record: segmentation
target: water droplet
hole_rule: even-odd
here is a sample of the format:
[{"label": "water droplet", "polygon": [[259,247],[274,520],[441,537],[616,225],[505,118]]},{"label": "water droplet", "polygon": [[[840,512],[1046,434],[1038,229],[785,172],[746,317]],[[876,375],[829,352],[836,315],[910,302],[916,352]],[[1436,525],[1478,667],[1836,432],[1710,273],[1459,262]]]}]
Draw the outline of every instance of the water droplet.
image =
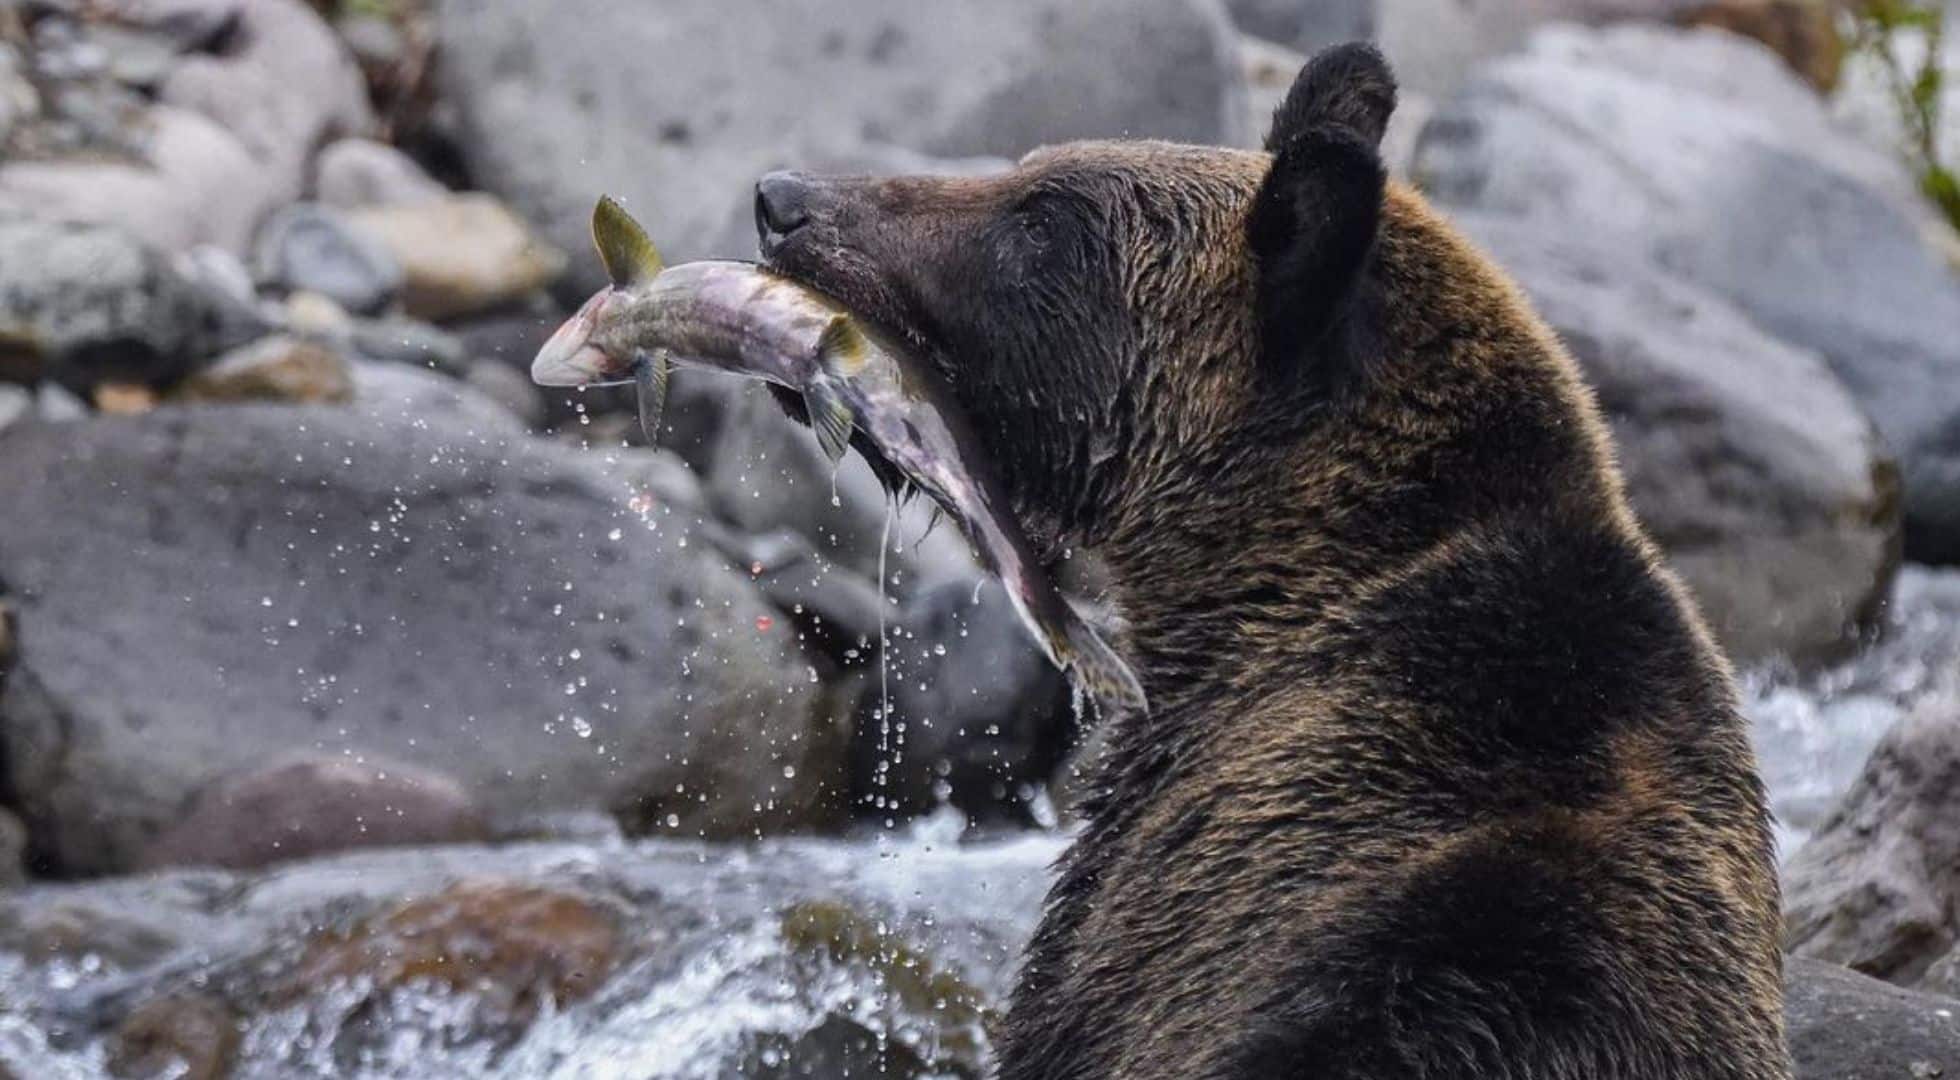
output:
[{"label": "water droplet", "polygon": [[758,632],[768,632],[773,626],[773,617],[767,614],[762,614],[755,617],[755,625]]}]

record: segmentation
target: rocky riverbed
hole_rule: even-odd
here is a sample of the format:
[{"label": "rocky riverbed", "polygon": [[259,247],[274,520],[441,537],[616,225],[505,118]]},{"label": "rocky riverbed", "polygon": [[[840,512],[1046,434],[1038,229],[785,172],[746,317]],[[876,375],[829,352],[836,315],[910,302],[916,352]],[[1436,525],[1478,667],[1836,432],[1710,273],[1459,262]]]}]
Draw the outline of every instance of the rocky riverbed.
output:
[{"label": "rocky riverbed", "polygon": [[[1045,141],[1116,134],[1252,146],[1306,51],[1371,34],[1403,71],[1403,104],[1386,143],[1389,160],[1513,272],[1581,364],[1613,429],[1632,501],[1736,662],[1778,821],[1791,904],[1792,1028],[1804,1077],[1929,1076],[1957,1071],[1954,798],[1960,735],[1960,239],[1918,188],[1879,58],[1825,0],[1547,0],[1492,6],[1437,0],[1014,0],[952,8],[879,0],[793,10],[755,0],[622,5],[596,0],[0,0],[0,1077],[973,1076],[1068,822],[1057,808],[1082,731],[1064,690],[958,540],[916,505],[892,509],[861,461],[837,472],[762,396],[705,375],[677,378],[659,450],[644,445],[621,392],[543,393],[522,374],[540,341],[597,280],[582,221],[599,192],[621,195],[676,258],[753,255],[749,181],[770,167],[982,173]],[[1061,567],[1068,588],[1093,598],[1099,571],[1086,554]],[[1960,138],[1960,105],[1935,140]]]}]

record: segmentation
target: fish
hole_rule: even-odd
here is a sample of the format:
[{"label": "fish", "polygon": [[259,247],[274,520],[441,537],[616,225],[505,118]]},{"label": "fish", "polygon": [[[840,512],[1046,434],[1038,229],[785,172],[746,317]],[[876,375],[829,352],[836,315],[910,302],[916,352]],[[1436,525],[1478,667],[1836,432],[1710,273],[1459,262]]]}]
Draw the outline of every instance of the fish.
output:
[{"label": "fish", "polygon": [[801,397],[819,445],[835,468],[847,452],[854,434],[862,434],[882,459],[956,521],[988,572],[1001,580],[1017,616],[1047,657],[1099,710],[1148,713],[1147,697],[1133,670],[1064,598],[1034,556],[1030,542],[1007,506],[1003,488],[944,381],[884,333],[830,297],[747,261],[709,260],[666,266],[642,226],[613,199],[604,196],[593,212],[592,235],[611,283],[590,298],[540,349],[531,369],[534,382],[552,388],[636,383],[650,443],[663,412],[669,379],[674,367],[707,369],[773,383]]}]

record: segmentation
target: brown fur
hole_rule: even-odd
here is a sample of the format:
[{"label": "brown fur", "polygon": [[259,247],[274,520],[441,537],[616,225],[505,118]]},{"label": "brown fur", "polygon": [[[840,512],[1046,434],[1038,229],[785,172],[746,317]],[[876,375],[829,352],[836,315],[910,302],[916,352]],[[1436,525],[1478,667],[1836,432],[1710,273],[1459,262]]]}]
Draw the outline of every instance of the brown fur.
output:
[{"label": "brown fur", "polygon": [[[809,230],[774,249],[773,262],[887,323],[941,365],[999,455],[1022,516],[1048,544],[1092,544],[1106,556],[1152,715],[1118,718],[1001,1037],[1001,1080],[1473,1077],[1489,1080],[1784,1080],[1777,893],[1762,793],[1725,662],[1626,506],[1599,415],[1572,362],[1508,280],[1408,189],[1379,194],[1379,226],[1349,280],[1321,280],[1250,249],[1249,216],[1279,170],[1268,155],[1141,143],[1088,143],[1040,151],[1003,179],[829,182]],[[1031,213],[1031,194],[1060,187],[1072,208],[1024,236],[1001,231]],[[1284,286],[1329,320],[1275,337],[1261,319],[1291,311]]]}]

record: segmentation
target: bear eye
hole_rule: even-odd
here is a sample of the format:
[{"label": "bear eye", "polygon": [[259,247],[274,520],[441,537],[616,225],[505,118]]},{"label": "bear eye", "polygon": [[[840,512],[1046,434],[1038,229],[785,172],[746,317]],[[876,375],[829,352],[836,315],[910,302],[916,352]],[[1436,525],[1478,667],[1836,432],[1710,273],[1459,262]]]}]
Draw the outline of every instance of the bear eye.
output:
[{"label": "bear eye", "polygon": [[1033,251],[1040,252],[1047,250],[1053,238],[1053,229],[1047,214],[1038,209],[1023,210],[1017,217],[1022,238]]}]

